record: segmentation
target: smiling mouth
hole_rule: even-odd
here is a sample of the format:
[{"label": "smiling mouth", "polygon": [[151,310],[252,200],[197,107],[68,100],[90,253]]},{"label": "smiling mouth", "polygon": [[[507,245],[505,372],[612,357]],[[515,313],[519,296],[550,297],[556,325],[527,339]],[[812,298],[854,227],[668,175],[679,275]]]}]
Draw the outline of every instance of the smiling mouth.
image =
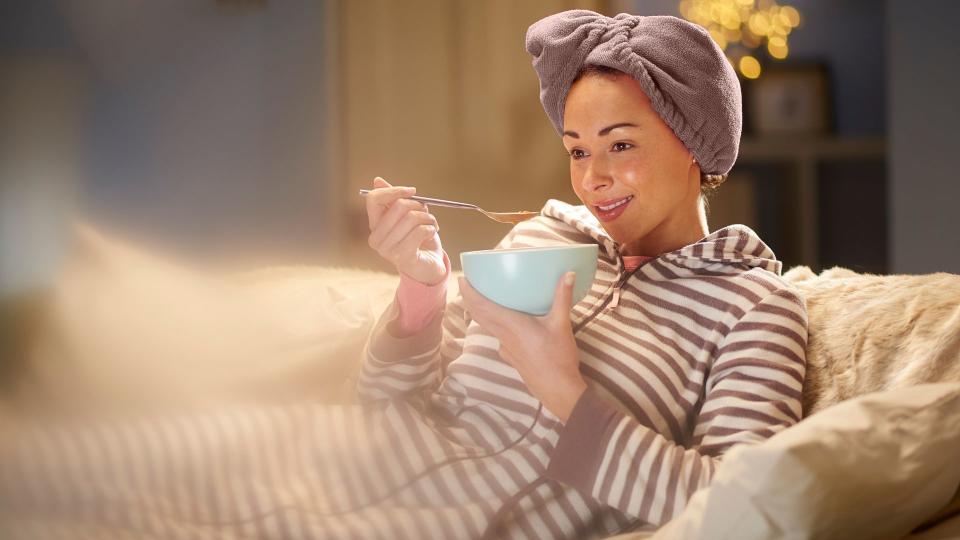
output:
[{"label": "smiling mouth", "polygon": [[633,196],[629,196],[623,199],[622,199],[610,204],[601,206],[599,204],[595,207],[604,212],[608,212],[618,207],[623,205],[632,200]]}]

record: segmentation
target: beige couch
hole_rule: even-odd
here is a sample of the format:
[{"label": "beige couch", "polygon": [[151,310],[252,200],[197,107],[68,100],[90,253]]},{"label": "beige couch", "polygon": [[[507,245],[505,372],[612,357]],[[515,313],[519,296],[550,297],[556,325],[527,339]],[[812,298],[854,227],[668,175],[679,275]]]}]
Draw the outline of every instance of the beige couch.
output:
[{"label": "beige couch", "polygon": [[[81,226],[73,252],[56,286],[27,304],[31,324],[18,320],[17,339],[5,342],[6,353],[3,406],[17,415],[124,414],[245,402],[350,401],[361,348],[376,317],[392,298],[397,276],[364,270],[322,267],[271,268],[226,275],[198,271]],[[960,276],[945,274],[921,276],[871,276],[834,268],[817,276],[801,266],[784,274],[805,294],[809,313],[808,378],[804,395],[805,420],[763,444],[730,450],[712,486],[696,495],[682,515],[655,534],[655,538],[900,538],[926,521],[928,528],[910,538],[960,538],[960,508],[956,496],[960,482]],[[647,538],[652,532],[622,535],[626,538]]]}]

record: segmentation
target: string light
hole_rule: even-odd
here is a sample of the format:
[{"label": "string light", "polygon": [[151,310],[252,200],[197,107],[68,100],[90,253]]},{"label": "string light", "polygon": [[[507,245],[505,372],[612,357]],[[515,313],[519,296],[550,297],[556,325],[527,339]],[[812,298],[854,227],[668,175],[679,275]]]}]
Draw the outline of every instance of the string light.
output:
[{"label": "string light", "polygon": [[792,6],[779,4],[774,0],[680,0],[679,11],[684,18],[704,27],[727,56],[734,68],[744,77],[754,79],[761,75],[761,66],[754,51],[763,48],[772,59],[781,60],[787,58],[789,51],[788,38],[793,29],[801,25],[801,13]]},{"label": "string light", "polygon": [[743,76],[750,79],[754,79],[758,78],[761,72],[761,68],[758,60],[752,56],[748,55],[744,55],[740,59],[736,66]]}]

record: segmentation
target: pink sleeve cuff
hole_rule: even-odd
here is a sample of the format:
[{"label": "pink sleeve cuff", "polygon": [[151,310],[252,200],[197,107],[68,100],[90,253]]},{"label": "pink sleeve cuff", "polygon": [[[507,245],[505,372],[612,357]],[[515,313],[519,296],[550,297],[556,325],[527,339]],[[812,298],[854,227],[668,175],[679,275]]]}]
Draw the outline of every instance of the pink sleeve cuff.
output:
[{"label": "pink sleeve cuff", "polygon": [[427,285],[419,282],[401,273],[400,281],[396,296],[399,309],[399,316],[393,328],[404,336],[413,335],[424,329],[444,307],[446,303],[447,279],[450,273],[451,264],[447,255],[444,250],[443,257],[446,272],[443,279],[437,285]]}]

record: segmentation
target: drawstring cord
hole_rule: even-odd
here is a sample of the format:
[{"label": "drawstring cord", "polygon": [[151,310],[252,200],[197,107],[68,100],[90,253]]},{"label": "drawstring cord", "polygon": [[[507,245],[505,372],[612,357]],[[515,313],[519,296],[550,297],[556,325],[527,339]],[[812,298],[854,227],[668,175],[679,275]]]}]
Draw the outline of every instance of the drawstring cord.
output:
[{"label": "drawstring cord", "polygon": [[[540,402],[532,422],[519,437],[497,451],[484,455],[470,455],[453,457],[435,464],[425,469],[403,484],[399,485],[377,498],[351,508],[328,512],[310,511],[311,515],[319,517],[332,517],[354,512],[360,509],[379,503],[409,487],[414,483],[430,473],[442,467],[461,461],[472,459],[483,459],[496,456],[514,447],[528,436],[536,426],[541,416],[543,406]],[[247,523],[265,518],[286,510],[294,509],[295,505],[283,505],[283,506],[252,516],[240,519],[224,521],[206,521],[194,522],[199,525],[210,526],[226,526]],[[531,487],[543,481],[542,477],[513,496],[495,513],[482,538],[487,539],[496,527],[494,525],[506,510],[529,493]]]},{"label": "drawstring cord", "polygon": [[533,491],[545,483],[548,479],[541,477],[536,480],[514,495],[500,507],[490,520],[486,529],[480,540],[491,540],[495,538],[494,534],[500,525],[499,520],[515,508],[518,503]]}]

